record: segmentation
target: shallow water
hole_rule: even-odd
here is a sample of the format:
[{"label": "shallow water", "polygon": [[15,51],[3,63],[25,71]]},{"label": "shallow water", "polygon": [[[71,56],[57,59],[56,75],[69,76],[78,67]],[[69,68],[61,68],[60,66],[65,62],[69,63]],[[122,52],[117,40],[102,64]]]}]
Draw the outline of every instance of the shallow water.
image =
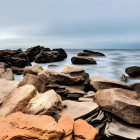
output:
[{"label": "shallow water", "polygon": [[[140,50],[95,50],[103,53],[107,56],[103,57],[93,57],[97,62],[97,64],[95,65],[76,65],[78,66],[82,66],[85,70],[86,72],[90,74],[91,77],[94,76],[108,78],[115,80],[121,81],[121,77],[123,73],[124,74],[127,76],[127,75],[125,72],[125,68],[129,67],[130,66],[140,66]],[[80,52],[83,50],[74,50],[70,49],[72,50],[66,50],[66,51],[68,55],[67,59],[63,60],[65,61],[51,63],[41,64],[38,65],[42,65],[44,69],[49,67],[47,66],[49,65],[58,65],[56,66],[50,66],[49,68],[53,69],[57,71],[61,71],[64,65],[73,65],[71,62],[71,57],[78,55],[76,54]],[[140,79],[135,79],[129,78],[127,82],[128,83],[140,82]],[[15,79],[20,79],[23,77],[21,76],[15,76]],[[32,65],[37,64],[33,62]]]}]

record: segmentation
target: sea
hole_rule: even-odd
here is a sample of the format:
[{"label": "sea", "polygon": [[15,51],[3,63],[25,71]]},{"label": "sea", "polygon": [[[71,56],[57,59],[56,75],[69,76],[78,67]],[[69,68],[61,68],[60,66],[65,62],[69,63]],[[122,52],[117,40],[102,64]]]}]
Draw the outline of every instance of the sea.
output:
[{"label": "sea", "polygon": [[[105,54],[105,57],[101,57],[89,56],[92,57],[95,61],[96,59],[97,65],[89,64],[76,65],[74,66],[80,66],[84,68],[87,73],[89,73],[90,77],[101,77],[119,81],[121,81],[121,77],[124,73],[127,77],[128,76],[125,72],[125,70],[127,67],[134,66],[140,66],[140,50],[119,50],[103,49],[99,50],[94,50],[92,51],[97,51]],[[73,56],[77,56],[78,53],[83,51],[81,50],[83,49],[67,49],[65,50],[68,56],[64,61],[49,63],[42,64],[44,63],[38,64],[40,65],[45,69],[48,68],[56,70],[56,71],[61,72],[62,69],[64,65],[73,65],[71,61],[71,59]],[[128,84],[139,82],[140,82],[140,79],[137,79],[128,77],[128,80],[125,82]],[[23,76],[21,75],[15,75],[15,79],[19,80],[23,78]],[[34,65],[38,63],[33,62],[32,65]]]}]

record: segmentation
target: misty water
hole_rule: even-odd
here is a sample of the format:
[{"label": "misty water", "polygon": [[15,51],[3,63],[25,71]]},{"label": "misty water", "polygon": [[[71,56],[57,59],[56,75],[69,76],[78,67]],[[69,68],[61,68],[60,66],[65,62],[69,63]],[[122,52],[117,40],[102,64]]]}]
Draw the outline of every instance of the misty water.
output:
[{"label": "misty water", "polygon": [[[94,76],[98,77],[102,77],[111,79],[121,81],[121,77],[123,73],[124,74],[127,76],[128,76],[125,72],[125,68],[129,67],[130,66],[140,66],[140,50],[95,50],[103,53],[107,56],[103,57],[93,57],[93,59],[95,59],[97,63],[96,65],[91,65],[87,64],[81,65],[77,65],[75,66],[80,66],[84,68],[87,73],[92,77]],[[64,65],[73,65],[71,62],[71,60],[72,56],[76,56],[79,52],[82,52],[82,50],[74,49],[65,50],[67,51],[68,57],[63,61],[51,63],[41,64],[38,65],[42,65],[44,69],[48,68],[53,69],[57,71],[61,71]],[[127,84],[128,83],[140,82],[140,79],[138,79],[128,78]],[[15,79],[20,79],[24,76],[15,76]],[[33,62],[32,65],[37,64]],[[51,66],[48,65],[53,65]]]}]

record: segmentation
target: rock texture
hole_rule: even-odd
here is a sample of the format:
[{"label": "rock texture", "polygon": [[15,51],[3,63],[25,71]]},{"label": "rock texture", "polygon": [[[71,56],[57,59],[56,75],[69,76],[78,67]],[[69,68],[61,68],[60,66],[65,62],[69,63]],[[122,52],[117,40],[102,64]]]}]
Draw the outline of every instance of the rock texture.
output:
[{"label": "rock texture", "polygon": [[96,64],[96,61],[92,58],[79,56],[75,56],[71,58],[71,62],[74,64]]},{"label": "rock texture", "polygon": [[6,63],[2,62],[0,62],[0,78],[6,79],[9,80],[14,80],[14,78],[13,73],[11,68],[9,68],[9,67]]},{"label": "rock texture", "polygon": [[90,125],[85,121],[81,119],[77,120],[74,122],[74,140],[84,140],[82,139],[89,140],[94,140],[98,133],[98,130],[94,128],[94,127]]},{"label": "rock texture", "polygon": [[4,118],[0,118],[0,139],[3,140],[31,140],[35,139],[40,140],[59,140],[63,133],[63,130],[59,127],[57,123],[52,117],[45,115],[46,116],[34,115],[30,115],[24,114],[20,112],[16,112],[18,113],[14,113]]},{"label": "rock texture", "polygon": [[19,88],[16,88],[7,98],[3,103],[1,107],[0,108],[0,117],[6,116],[14,112],[18,111],[22,111],[22,112],[24,111],[26,106],[27,106],[29,101],[36,95],[36,90],[34,86],[30,85],[26,85]]},{"label": "rock texture", "polygon": [[38,77],[38,76],[30,74],[27,73],[21,81],[20,80],[19,87],[23,86],[27,84],[33,85],[38,91],[42,93],[46,91],[46,86]]},{"label": "rock texture", "polygon": [[91,77],[90,80],[90,84],[94,90],[95,89],[97,92],[99,90],[113,88],[120,88],[129,89],[129,87],[124,83],[117,81],[109,79],[98,77]]},{"label": "rock texture", "polygon": [[88,55],[97,56],[105,56],[103,53],[99,52],[97,52],[89,50],[83,50],[83,52],[90,54]]},{"label": "rock texture", "polygon": [[115,115],[121,119],[131,124],[140,124],[140,98],[138,98],[137,93],[133,91],[117,88],[113,88],[115,89],[107,89],[98,91],[95,96],[95,100],[100,107],[104,110],[109,112]]},{"label": "rock texture", "polygon": [[125,72],[131,77],[139,77],[140,75],[140,67],[136,66],[131,66],[133,67],[129,67],[125,69]]},{"label": "rock texture", "polygon": [[9,96],[11,92],[18,87],[19,81],[14,80],[14,81],[4,79],[0,79],[0,104],[2,104],[8,96],[8,94]]},{"label": "rock texture", "polygon": [[62,107],[61,105],[62,101],[60,96],[58,95],[57,94],[54,90],[50,90],[42,94],[37,94],[34,98],[33,97],[30,101],[27,107],[26,108],[26,112],[30,114],[38,114],[42,115],[46,114],[51,115],[58,112],[61,108]]},{"label": "rock texture", "polygon": [[23,75],[27,75],[25,74],[27,73],[35,75],[38,75],[39,72],[43,70],[42,66],[38,65],[34,65],[32,66],[28,66],[24,68]]}]

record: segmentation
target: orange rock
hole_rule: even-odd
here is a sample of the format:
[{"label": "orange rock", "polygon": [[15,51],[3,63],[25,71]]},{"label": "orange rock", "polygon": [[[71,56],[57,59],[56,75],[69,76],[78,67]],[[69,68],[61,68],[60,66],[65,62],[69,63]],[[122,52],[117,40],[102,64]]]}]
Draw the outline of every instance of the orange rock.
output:
[{"label": "orange rock", "polygon": [[0,109],[0,117],[3,117],[10,114],[14,112],[21,111],[21,112],[25,110],[25,108],[28,104],[31,99],[36,95],[36,90],[34,86],[30,85],[26,85],[19,88],[16,88],[7,98],[3,103]]},{"label": "orange rock", "polygon": [[0,140],[18,140],[22,139],[27,140],[31,139],[46,140],[59,140],[63,133],[63,130],[58,126],[56,121],[50,116],[44,115],[41,116],[37,115],[30,115],[24,114],[20,112],[16,112],[6,117],[0,118]]},{"label": "orange rock", "polygon": [[94,140],[97,134],[98,134],[98,130],[89,124],[85,121],[81,119],[79,119],[75,121],[74,124],[74,140],[80,140],[84,139],[89,140]]},{"label": "orange rock", "polygon": [[63,134],[62,140],[71,140],[72,139],[73,125],[74,121],[70,116],[63,114],[65,115],[61,115],[63,116],[59,119],[58,124],[64,131],[64,136]]}]

